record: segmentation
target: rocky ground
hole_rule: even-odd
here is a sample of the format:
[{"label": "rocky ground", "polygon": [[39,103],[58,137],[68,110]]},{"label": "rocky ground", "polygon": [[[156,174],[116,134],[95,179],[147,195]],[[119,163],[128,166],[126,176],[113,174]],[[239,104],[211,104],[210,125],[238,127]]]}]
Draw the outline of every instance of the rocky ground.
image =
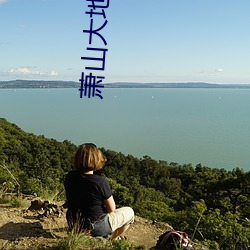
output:
[{"label": "rocky ground", "polygon": [[[55,207],[44,208],[35,210],[14,208],[6,205],[0,205],[0,249],[39,249],[37,250],[46,249],[54,249],[60,239],[67,236],[67,224],[65,218],[65,210],[60,207],[60,211]],[[135,246],[145,246],[145,250],[155,245],[158,238],[161,234],[170,229],[170,228],[167,224],[154,222],[136,216],[135,222],[126,233],[127,240]]]}]

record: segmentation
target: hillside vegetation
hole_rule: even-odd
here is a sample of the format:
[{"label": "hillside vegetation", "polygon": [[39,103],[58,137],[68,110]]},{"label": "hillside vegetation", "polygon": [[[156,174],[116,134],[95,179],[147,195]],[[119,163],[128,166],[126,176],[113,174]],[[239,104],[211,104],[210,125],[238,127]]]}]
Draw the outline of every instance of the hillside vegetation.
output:
[{"label": "hillside vegetation", "polygon": [[[194,167],[190,164],[181,165],[171,162],[157,161],[146,155],[141,159],[103,148],[102,150],[107,158],[106,166],[98,173],[107,177],[111,185],[118,206],[129,205],[133,207],[137,215],[153,220],[166,222],[176,229],[188,232],[193,241],[201,242],[213,249],[250,249],[250,172],[245,172],[237,167],[231,171],[198,165]],[[15,125],[0,117],[0,195],[6,192],[20,192],[24,194],[36,194],[40,196],[50,196],[56,199],[64,199],[63,181],[66,174],[71,167],[72,158],[77,146],[66,140],[62,142],[25,132]]]}]

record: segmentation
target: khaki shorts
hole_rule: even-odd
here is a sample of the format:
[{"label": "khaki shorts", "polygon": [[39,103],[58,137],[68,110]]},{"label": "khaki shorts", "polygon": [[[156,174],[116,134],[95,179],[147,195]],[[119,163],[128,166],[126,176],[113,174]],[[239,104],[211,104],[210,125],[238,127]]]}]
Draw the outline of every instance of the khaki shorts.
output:
[{"label": "khaki shorts", "polygon": [[113,233],[116,229],[120,228],[125,225],[128,225],[134,222],[134,212],[132,208],[128,207],[123,207],[115,210],[114,212],[108,213],[109,222]]}]

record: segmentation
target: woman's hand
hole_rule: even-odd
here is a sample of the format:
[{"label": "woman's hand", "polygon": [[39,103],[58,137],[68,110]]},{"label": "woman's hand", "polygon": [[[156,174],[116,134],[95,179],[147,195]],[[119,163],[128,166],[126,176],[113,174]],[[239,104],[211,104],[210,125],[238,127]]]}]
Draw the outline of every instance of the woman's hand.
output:
[{"label": "woman's hand", "polygon": [[109,196],[111,197],[105,200],[104,201],[104,202],[107,209],[108,214],[109,213],[115,211],[116,207],[116,206],[113,196]]}]

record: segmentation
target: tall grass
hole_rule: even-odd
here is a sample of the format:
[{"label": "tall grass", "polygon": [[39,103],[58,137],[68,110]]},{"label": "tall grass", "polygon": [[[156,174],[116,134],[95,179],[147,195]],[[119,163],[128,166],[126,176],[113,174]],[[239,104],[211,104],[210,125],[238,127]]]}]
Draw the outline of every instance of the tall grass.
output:
[{"label": "tall grass", "polygon": [[59,250],[141,250],[145,249],[144,246],[139,246],[135,247],[131,245],[128,241],[124,240],[114,240],[108,239],[101,237],[91,237],[87,231],[85,232],[80,232],[80,233],[76,230],[71,230],[73,231],[69,232],[68,236],[60,240],[56,249]]},{"label": "tall grass", "polygon": [[93,241],[91,241],[90,237],[89,237],[84,233],[76,233],[73,229],[68,235],[67,237],[59,241],[57,249],[60,250],[82,250],[93,249]]},{"label": "tall grass", "polygon": [[29,204],[29,201],[26,200],[21,197],[18,197],[14,196],[13,198],[12,196],[10,203],[12,207],[19,208],[28,208]]},{"label": "tall grass", "polygon": [[29,201],[28,201],[24,199],[20,196],[8,195],[3,195],[0,199],[0,204],[4,204],[8,205],[12,207],[19,208],[27,208],[29,205]]}]

